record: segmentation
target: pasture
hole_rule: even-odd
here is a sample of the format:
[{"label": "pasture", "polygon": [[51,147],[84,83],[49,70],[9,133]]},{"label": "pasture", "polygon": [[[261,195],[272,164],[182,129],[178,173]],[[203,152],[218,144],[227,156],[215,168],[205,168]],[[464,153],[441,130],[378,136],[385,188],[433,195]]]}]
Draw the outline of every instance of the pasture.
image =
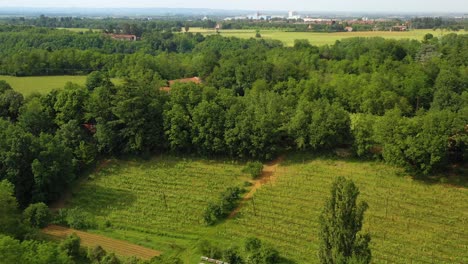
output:
[{"label": "pasture", "polygon": [[[107,167],[92,175],[80,185],[66,207],[78,207],[95,215],[100,228],[90,231],[155,249],[169,255],[178,255],[186,263],[196,263],[200,256],[196,249],[200,240],[208,240],[226,247],[233,245],[241,246],[245,238],[255,236],[272,245],[284,256],[295,263],[316,263],[318,218],[333,179],[339,175],[353,179],[361,191],[361,198],[369,203],[369,209],[365,215],[363,230],[371,233],[372,239],[371,245],[374,263],[466,263],[468,259],[468,192],[467,188],[438,184],[431,184],[415,180],[407,175],[403,170],[377,162],[367,162],[303,155],[289,155],[274,170],[274,177],[260,186],[234,217],[212,227],[203,226],[202,214],[207,204],[229,186],[240,186],[250,178],[241,172],[243,164],[224,160],[208,160],[191,158],[159,157],[148,160],[115,160]],[[111,223],[110,228],[103,225],[107,220]]]},{"label": "pasture", "polygon": [[[422,40],[427,33],[432,33],[436,38],[453,32],[437,30],[414,30],[403,32],[391,31],[373,31],[351,32],[336,32],[332,33],[310,32],[290,32],[278,30],[259,30],[263,39],[273,39],[282,41],[287,46],[293,46],[296,39],[306,39],[313,45],[320,46],[333,44],[338,40],[354,37],[382,37],[388,39],[411,39]],[[221,29],[220,34],[225,37],[254,38],[256,33],[256,29],[228,30]],[[188,32],[196,33],[198,32],[204,35],[212,35],[217,33],[214,29],[190,28]],[[459,32],[463,34],[467,32]]]},{"label": "pasture", "polygon": [[[44,94],[49,92],[54,89],[60,89],[64,87],[67,82],[75,83],[81,85],[85,85],[87,76],[79,75],[75,76],[71,75],[59,76],[44,76],[22,77],[8,76],[4,75],[0,75],[0,80],[4,80],[11,85],[12,88],[26,96],[35,93],[39,93]],[[122,82],[118,79],[111,79],[115,84],[119,84]]]}]

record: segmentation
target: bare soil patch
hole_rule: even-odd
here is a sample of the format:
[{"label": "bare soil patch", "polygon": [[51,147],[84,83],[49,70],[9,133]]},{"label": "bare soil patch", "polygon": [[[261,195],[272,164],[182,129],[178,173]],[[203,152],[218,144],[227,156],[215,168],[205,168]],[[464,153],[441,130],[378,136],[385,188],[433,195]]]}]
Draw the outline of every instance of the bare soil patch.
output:
[{"label": "bare soil patch", "polygon": [[81,241],[81,245],[85,247],[94,247],[98,245],[108,252],[112,252],[117,255],[126,257],[135,256],[139,258],[148,260],[152,258],[161,254],[161,252],[151,249],[123,241],[110,238],[101,235],[93,234],[69,228],[59,226],[55,225],[51,225],[41,230],[43,233],[57,239],[63,239],[70,235],[74,233],[80,237]]},{"label": "bare soil patch", "polygon": [[281,156],[276,159],[264,165],[261,176],[257,179],[251,182],[253,185],[249,191],[241,200],[238,207],[233,210],[228,217],[228,219],[231,219],[237,215],[237,214],[245,204],[245,203],[251,199],[257,190],[263,185],[274,182],[278,176],[276,170],[279,164],[284,160],[284,156]]}]

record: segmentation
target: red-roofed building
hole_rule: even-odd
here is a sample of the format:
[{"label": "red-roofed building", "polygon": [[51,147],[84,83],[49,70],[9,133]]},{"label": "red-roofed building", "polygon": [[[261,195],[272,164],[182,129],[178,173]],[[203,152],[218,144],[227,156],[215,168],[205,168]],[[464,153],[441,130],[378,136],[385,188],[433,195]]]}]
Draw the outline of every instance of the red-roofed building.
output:
[{"label": "red-roofed building", "polygon": [[137,36],[135,35],[118,34],[110,34],[111,38],[117,40],[135,41],[137,40]]},{"label": "red-roofed building", "polygon": [[193,77],[191,78],[187,78],[172,80],[169,81],[169,86],[163,87],[160,88],[160,91],[169,92],[170,92],[172,86],[176,83],[190,83],[201,84],[202,82],[200,78],[198,77]]}]

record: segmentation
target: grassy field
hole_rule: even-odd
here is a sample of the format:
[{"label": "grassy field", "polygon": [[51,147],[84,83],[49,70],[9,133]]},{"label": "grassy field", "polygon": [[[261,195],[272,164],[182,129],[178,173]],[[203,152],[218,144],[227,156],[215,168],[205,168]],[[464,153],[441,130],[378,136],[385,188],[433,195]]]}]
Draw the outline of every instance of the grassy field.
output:
[{"label": "grassy field", "polygon": [[[60,89],[64,87],[67,82],[70,82],[82,85],[86,83],[87,76],[48,76],[20,77],[8,76],[0,75],[0,80],[4,80],[11,85],[13,89],[23,94],[24,95],[28,95],[36,92],[44,94],[49,92],[54,89]],[[119,84],[122,82],[118,79],[111,79],[115,84]]]},{"label": "grassy field", "polygon": [[[86,28],[58,28],[56,29],[63,30],[67,30],[73,32],[88,32],[90,29]],[[102,30],[100,29],[91,29],[92,30],[90,31],[97,32],[102,32]]]},{"label": "grassy field", "polygon": [[[202,219],[202,214],[208,202],[216,197],[229,186],[240,185],[249,178],[241,172],[243,166],[234,162],[220,160],[186,159],[167,156],[144,161],[135,160],[113,161],[109,166],[94,174],[73,193],[73,197],[66,207],[79,207],[95,215],[101,227],[91,232],[125,240],[169,254],[176,254],[184,259],[184,263],[196,263],[200,256],[196,249],[198,242],[205,239],[219,243],[223,246],[242,245],[245,238],[252,236],[258,237],[277,248],[283,256],[296,263],[316,263],[318,217],[332,181],[336,176],[345,176],[354,180],[361,191],[361,198],[367,201],[370,207],[365,216],[364,230],[371,232],[374,263],[468,263],[468,192],[467,188],[436,184],[431,184],[414,180],[399,169],[377,162],[361,162],[303,155],[293,155],[287,157],[275,170],[274,180],[260,187],[253,196],[255,211],[252,202],[247,202],[236,216],[213,227],[204,227]],[[104,227],[105,221],[110,221],[111,228]]]},{"label": "grassy field", "polygon": [[[288,32],[277,30],[261,30],[260,33],[264,39],[274,39],[282,41],[285,45],[290,46],[294,45],[294,40],[299,39],[307,39],[312,44],[317,46],[334,44],[338,40],[353,37],[381,37],[389,39],[411,39],[422,40],[425,34],[430,33],[437,37],[453,32],[437,30],[438,31],[430,30],[415,30],[404,32],[374,31],[362,32],[345,32],[329,33],[307,32]],[[253,28],[252,30],[220,30],[220,35],[228,37],[251,38],[255,36],[256,32]],[[190,28],[189,32],[193,32],[194,33],[199,32],[205,35],[217,34],[214,29]],[[459,33],[466,33],[464,30]]]}]

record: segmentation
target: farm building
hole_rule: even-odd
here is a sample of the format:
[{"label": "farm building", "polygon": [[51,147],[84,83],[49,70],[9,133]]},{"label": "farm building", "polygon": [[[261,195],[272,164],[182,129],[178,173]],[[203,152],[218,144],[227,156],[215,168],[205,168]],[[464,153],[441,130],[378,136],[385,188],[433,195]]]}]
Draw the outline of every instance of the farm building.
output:
[{"label": "farm building", "polygon": [[353,28],[348,26],[349,27],[345,27],[344,30],[348,32],[352,32],[353,30]]},{"label": "farm building", "polygon": [[399,24],[398,26],[394,26],[392,27],[392,31],[407,31],[408,27],[407,29],[407,26],[402,25],[400,26]]},{"label": "farm building", "polygon": [[138,40],[137,39],[137,36],[135,35],[119,34],[110,34],[111,38],[117,40],[134,41]]},{"label": "farm building", "polygon": [[194,77],[190,78],[185,78],[181,79],[171,80],[168,82],[169,86],[159,88],[161,89],[159,90],[166,92],[170,92],[172,86],[176,83],[193,83],[198,84],[202,83],[201,79],[198,77]]}]

